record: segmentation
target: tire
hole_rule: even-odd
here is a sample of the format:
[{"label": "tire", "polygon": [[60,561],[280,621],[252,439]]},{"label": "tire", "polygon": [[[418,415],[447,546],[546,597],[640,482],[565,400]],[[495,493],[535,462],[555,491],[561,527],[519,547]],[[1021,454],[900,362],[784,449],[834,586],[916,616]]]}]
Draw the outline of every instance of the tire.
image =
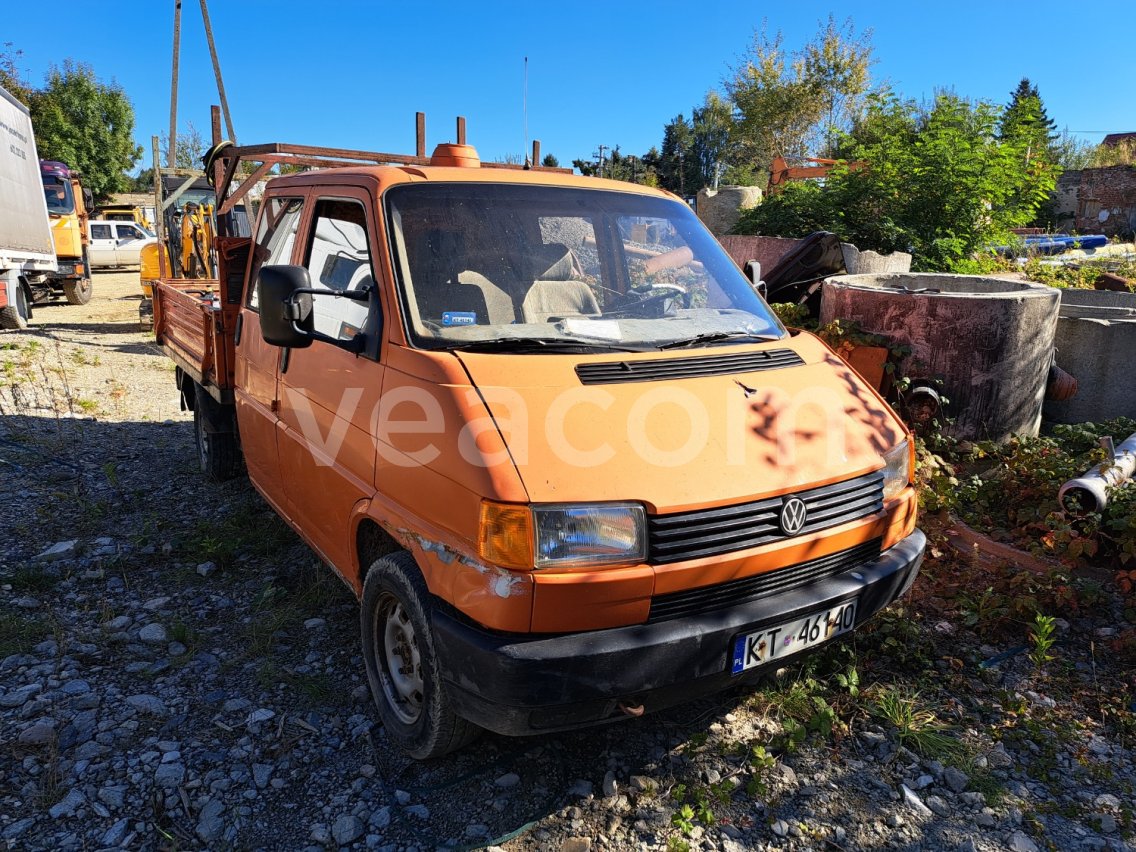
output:
[{"label": "tire", "polygon": [[24,287],[19,285],[15,287],[15,304],[7,306],[0,310],[0,329],[19,330],[26,329],[31,315],[31,309]]},{"label": "tire", "polygon": [[365,579],[360,618],[363,653],[371,692],[389,738],[412,758],[423,760],[438,757],[459,749],[475,739],[482,730],[456,714],[442,681],[430,626],[431,597],[416,563],[409,552],[399,551],[377,559],[369,568]]},{"label": "tire", "polygon": [[213,416],[218,406],[199,385],[196,389],[196,396],[193,414],[195,445],[201,472],[214,482],[224,482],[234,477],[239,469],[241,456],[237,435],[234,431],[216,431]]},{"label": "tire", "polygon": [[93,281],[89,278],[77,279],[69,279],[63,282],[63,286],[64,294],[68,303],[74,305],[84,305],[90,302],[93,294]]},{"label": "tire", "polygon": [[139,327],[142,332],[148,332],[153,331],[155,323],[154,319],[153,302],[144,297],[139,306]]}]

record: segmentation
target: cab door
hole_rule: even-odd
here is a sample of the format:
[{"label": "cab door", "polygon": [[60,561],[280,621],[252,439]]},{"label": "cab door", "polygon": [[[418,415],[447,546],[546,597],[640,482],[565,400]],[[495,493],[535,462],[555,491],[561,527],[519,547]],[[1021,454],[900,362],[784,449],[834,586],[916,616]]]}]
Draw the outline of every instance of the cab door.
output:
[{"label": "cab door", "polygon": [[114,233],[114,225],[109,222],[90,222],[89,227],[89,234],[90,238],[88,250],[89,261],[93,267],[112,267],[116,265],[117,261],[115,254],[116,240]]},{"label": "cab door", "polygon": [[[381,363],[318,339],[307,348],[290,350],[280,372],[280,414],[278,443],[288,511],[323,557],[342,570],[353,563],[348,523],[354,504],[373,495],[375,448],[371,433],[371,417],[377,410],[384,368]],[[329,292],[313,296],[314,329],[319,333],[341,341],[381,332],[370,325],[379,314],[374,261],[375,231],[373,219],[374,202],[369,192],[361,187],[344,187],[313,192],[310,217],[305,221],[301,264],[308,269],[311,288]],[[346,291],[370,293],[369,301],[355,301],[333,296]]]},{"label": "cab door", "polygon": [[264,203],[257,234],[251,253],[239,320],[234,362],[236,411],[242,448],[251,481],[279,513],[288,517],[278,457],[277,436],[279,415],[278,372],[284,350],[266,343],[261,334],[259,322],[259,302],[256,284],[260,268],[265,265],[289,264],[293,262],[297,235],[306,209],[303,192],[293,195],[267,198]]},{"label": "cab door", "polygon": [[136,266],[140,264],[140,255],[141,247],[151,240],[138,226],[132,223],[120,223],[114,225],[116,236],[115,252],[116,266]]}]

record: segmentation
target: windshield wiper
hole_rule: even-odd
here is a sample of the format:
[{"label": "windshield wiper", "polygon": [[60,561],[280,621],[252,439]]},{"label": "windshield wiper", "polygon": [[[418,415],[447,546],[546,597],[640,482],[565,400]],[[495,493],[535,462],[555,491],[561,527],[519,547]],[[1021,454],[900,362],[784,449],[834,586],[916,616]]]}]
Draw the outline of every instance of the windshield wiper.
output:
[{"label": "windshield wiper", "polygon": [[688,338],[683,338],[660,345],[656,348],[661,350],[690,347],[700,344],[739,339],[746,339],[756,341],[766,341],[779,339],[779,335],[765,335],[742,331],[723,331],[715,332],[701,333]]},{"label": "windshield wiper", "polygon": [[578,340],[550,337],[503,337],[469,342],[448,348],[457,351],[480,352],[490,352],[497,351],[522,353],[527,352],[568,352],[585,353],[598,350],[607,351],[634,352],[647,351],[641,348],[634,348],[613,345],[600,341]]}]

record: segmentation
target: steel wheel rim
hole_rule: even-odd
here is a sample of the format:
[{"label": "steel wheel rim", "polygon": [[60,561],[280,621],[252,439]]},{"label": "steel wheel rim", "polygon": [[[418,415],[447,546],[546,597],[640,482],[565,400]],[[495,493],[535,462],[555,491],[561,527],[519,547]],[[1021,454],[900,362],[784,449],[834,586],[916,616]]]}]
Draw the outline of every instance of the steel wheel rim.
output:
[{"label": "steel wheel rim", "polygon": [[421,716],[424,698],[424,681],[422,675],[421,655],[418,647],[417,636],[405,605],[392,595],[384,594],[376,608],[372,630],[376,665],[387,705],[401,722],[413,725]]}]

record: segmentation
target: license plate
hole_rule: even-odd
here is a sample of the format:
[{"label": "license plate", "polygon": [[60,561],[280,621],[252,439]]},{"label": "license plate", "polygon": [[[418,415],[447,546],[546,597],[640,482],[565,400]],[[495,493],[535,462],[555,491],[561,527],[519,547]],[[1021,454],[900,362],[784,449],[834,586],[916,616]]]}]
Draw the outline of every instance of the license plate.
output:
[{"label": "license plate", "polygon": [[850,631],[855,624],[856,604],[853,600],[781,625],[738,636],[734,641],[731,673],[736,674],[758,665],[785,658],[822,643],[831,638]]}]

